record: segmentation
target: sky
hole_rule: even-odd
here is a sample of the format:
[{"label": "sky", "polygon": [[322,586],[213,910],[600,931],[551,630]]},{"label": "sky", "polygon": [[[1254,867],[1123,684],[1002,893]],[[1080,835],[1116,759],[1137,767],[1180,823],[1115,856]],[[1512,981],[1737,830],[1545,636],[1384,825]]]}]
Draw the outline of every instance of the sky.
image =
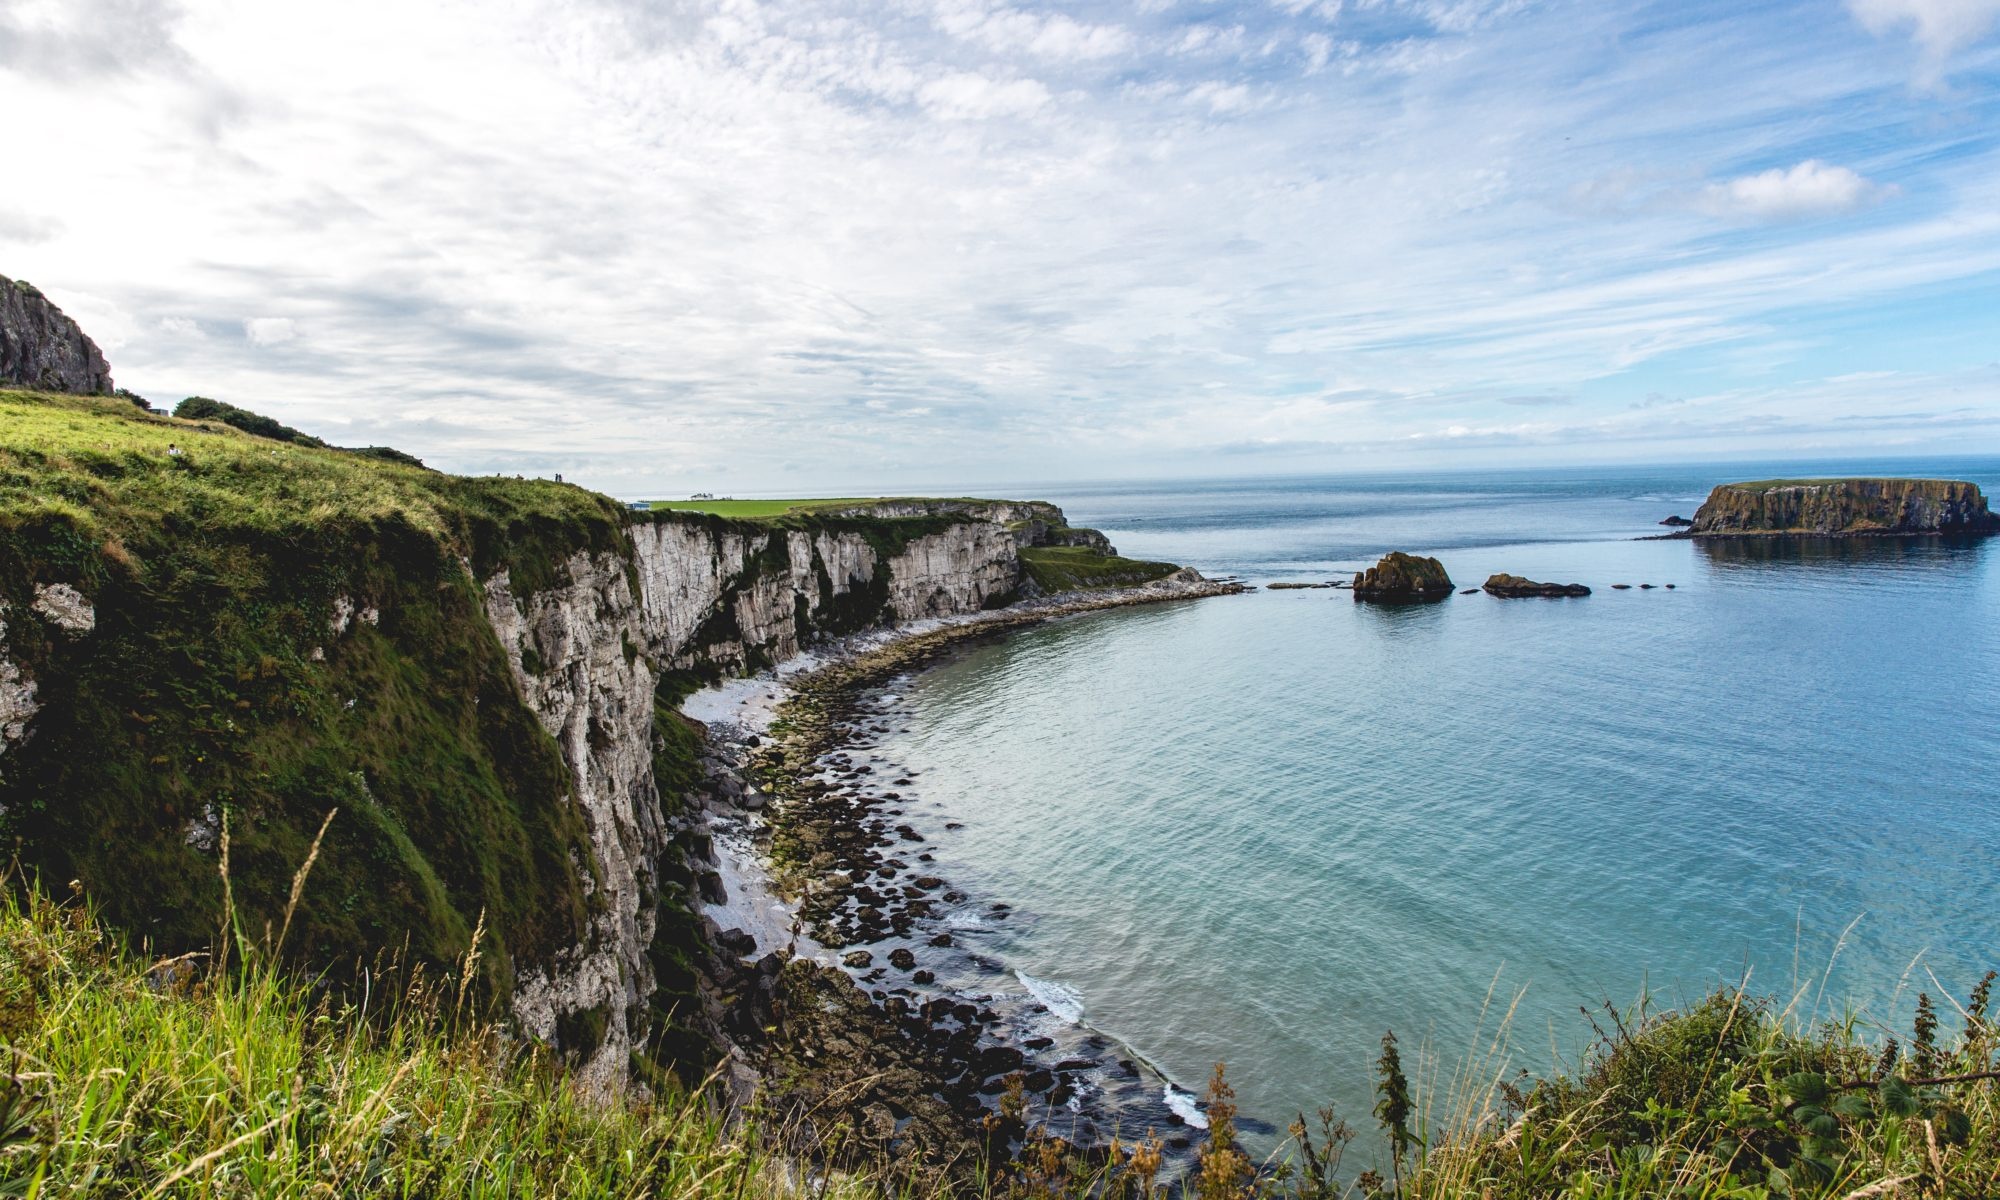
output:
[{"label": "sky", "polygon": [[980,480],[1063,480],[2000,452],[2000,0],[1541,0],[1144,0],[1042,4],[1019,0],[188,0],[0,0],[0,113],[8,114],[0,208],[0,275],[33,281],[95,336],[121,384],[165,406],[196,393],[260,410],[342,444],[393,444],[452,471],[554,474],[624,496],[960,488]]}]

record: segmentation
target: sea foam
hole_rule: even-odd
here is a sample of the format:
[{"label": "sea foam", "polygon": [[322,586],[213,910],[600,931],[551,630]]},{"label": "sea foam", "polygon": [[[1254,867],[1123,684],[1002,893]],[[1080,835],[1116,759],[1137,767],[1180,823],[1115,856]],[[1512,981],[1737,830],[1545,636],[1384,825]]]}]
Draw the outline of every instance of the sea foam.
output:
[{"label": "sea foam", "polygon": [[1083,998],[1077,990],[1059,982],[1039,979],[1017,969],[1014,974],[1031,995],[1053,1014],[1068,1024],[1075,1025],[1082,1023],[1084,1013]]}]

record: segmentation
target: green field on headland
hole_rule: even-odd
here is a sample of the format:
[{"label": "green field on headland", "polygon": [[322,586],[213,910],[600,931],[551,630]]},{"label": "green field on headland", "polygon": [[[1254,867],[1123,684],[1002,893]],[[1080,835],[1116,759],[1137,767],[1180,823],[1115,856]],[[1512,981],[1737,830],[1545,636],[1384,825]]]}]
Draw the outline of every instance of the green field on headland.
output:
[{"label": "green field on headland", "polygon": [[[645,502],[650,510],[690,512],[743,520],[759,520],[827,510],[849,510],[901,502],[918,503],[939,503],[939,498],[862,497],[858,498],[770,499],[736,499]],[[952,498],[951,503],[991,503],[970,498]]]}]

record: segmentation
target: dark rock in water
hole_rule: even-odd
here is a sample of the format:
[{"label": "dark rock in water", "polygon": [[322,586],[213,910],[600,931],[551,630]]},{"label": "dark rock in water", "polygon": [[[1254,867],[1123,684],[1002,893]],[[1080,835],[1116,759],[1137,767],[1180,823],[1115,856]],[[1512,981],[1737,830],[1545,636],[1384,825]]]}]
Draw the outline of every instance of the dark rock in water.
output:
[{"label": "dark rock in water", "polygon": [[1649,583],[1639,585],[1641,590],[1652,590],[1656,586]]},{"label": "dark rock in water", "polygon": [[1044,1036],[1037,1036],[1025,1040],[1023,1044],[1031,1050],[1044,1050],[1054,1045],[1054,1039]]},{"label": "dark rock in water", "polygon": [[1045,1092],[1054,1086],[1056,1080],[1054,1074],[1046,1069],[1037,1068],[1027,1072],[1024,1077],[1024,1085],[1028,1091],[1038,1093]]},{"label": "dark rock in water", "polygon": [[953,945],[953,941],[952,936],[948,933],[938,933],[930,939],[928,944],[934,947],[949,947]]},{"label": "dark rock in water", "polygon": [[701,872],[697,878],[699,895],[706,904],[722,905],[727,903],[727,894],[722,880],[718,873],[711,872]]},{"label": "dark rock in water", "polygon": [[857,950],[845,954],[842,959],[843,963],[849,967],[858,969],[867,968],[873,964],[873,956],[871,952],[864,950]]},{"label": "dark rock in water", "polygon": [[1478,594],[1480,589],[1474,588],[1468,588],[1459,590],[1459,595],[1471,595]]},{"label": "dark rock in water", "polygon": [[977,1059],[977,1068],[987,1076],[999,1075],[1019,1069],[1025,1061],[1025,1057],[1020,1050],[1006,1046],[991,1046],[981,1050]]},{"label": "dark rock in water", "polygon": [[911,977],[913,982],[919,985],[929,985],[935,982],[935,973],[927,969],[915,971]]},{"label": "dark rock in water", "polygon": [[1630,590],[1632,585],[1621,583],[1611,585],[1614,590]]},{"label": "dark rock in water", "polygon": [[1435,557],[1421,558],[1399,552],[1391,552],[1366,571],[1356,574],[1352,584],[1355,600],[1402,602],[1437,599],[1449,595],[1455,588],[1442,564]]},{"label": "dark rock in water", "polygon": [[1659,525],[1673,527],[1684,527],[1691,526],[1694,522],[1677,514],[1669,516],[1658,523]]},{"label": "dark rock in water", "polygon": [[114,388],[108,364],[96,345],[73,320],[30,284],[0,277],[0,384],[64,393],[111,394]]},{"label": "dark rock in water", "polygon": [[1080,1058],[1064,1059],[1056,1065],[1055,1070],[1062,1072],[1088,1070],[1094,1068],[1097,1064],[1094,1060]]},{"label": "dark rock in water", "polygon": [[1687,532],[1693,537],[1847,536],[2000,532],[2000,514],[1992,513],[1980,488],[1970,482],[1932,479],[1851,478],[1843,479],[1774,480],[1716,486],[1697,513]]},{"label": "dark rock in water", "polygon": [[915,965],[915,959],[912,951],[905,947],[897,947],[888,954],[889,961],[891,965],[901,970],[911,970]]},{"label": "dark rock in water", "polygon": [[1676,586],[1675,584],[1670,583],[1662,586],[1667,590],[1675,590]]},{"label": "dark rock in water", "polygon": [[1580,584],[1564,584],[1537,582],[1518,576],[1503,573],[1490,576],[1483,586],[1483,591],[1500,598],[1549,597],[1577,597],[1590,595],[1590,588]]},{"label": "dark rock in water", "polygon": [[716,939],[718,945],[727,952],[739,956],[748,955],[756,950],[756,941],[754,936],[740,929],[731,929],[720,932]]}]

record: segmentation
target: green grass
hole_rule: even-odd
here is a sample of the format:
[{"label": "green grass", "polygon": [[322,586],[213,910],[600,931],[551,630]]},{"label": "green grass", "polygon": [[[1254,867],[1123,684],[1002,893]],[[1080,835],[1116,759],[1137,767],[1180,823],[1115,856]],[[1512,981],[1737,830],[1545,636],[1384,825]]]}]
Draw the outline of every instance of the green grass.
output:
[{"label": "green grass", "polygon": [[1046,594],[1074,591],[1135,586],[1165,577],[1180,568],[1174,564],[1103,555],[1088,547],[1024,547],[1020,552],[1020,559],[1030,578]]},{"label": "green grass", "polygon": [[989,502],[968,498],[941,499],[928,497],[861,497],[857,498],[775,499],[676,501],[650,501],[650,510],[690,512],[741,520],[764,520],[831,510],[841,510],[902,502],[985,503]]},{"label": "green grass", "polygon": [[[73,584],[95,604],[96,632],[72,639],[33,619],[8,619],[7,651],[43,689],[33,738],[0,758],[0,837],[47,878],[82,881],[110,923],[174,952],[205,946],[220,899],[212,853],[190,844],[189,831],[229,814],[238,830],[236,895],[250,921],[268,919],[284,903],[291,871],[329,809],[341,810],[288,952],[342,979],[382,946],[406,946],[409,960],[439,966],[461,957],[484,910],[481,996],[505,994],[516,957],[539,963],[578,939],[589,918],[588,841],[559,749],[522,701],[474,578],[506,567],[525,592],[559,582],[573,550],[624,545],[624,510],[606,498],[555,483],[454,477],[359,454],[271,441],[231,429],[147,414],[120,400],[0,392],[0,603],[24,614],[41,584]],[[342,600],[380,612],[337,637],[328,626]]]},{"label": "green grass", "polygon": [[[464,970],[435,974],[385,970],[364,1003],[340,1004],[270,969],[267,958],[153,964],[110,941],[82,905],[11,894],[0,902],[0,1035],[8,1058],[0,1076],[0,1194],[12,1196],[203,1197],[425,1196],[446,1197],[722,1197],[763,1200],[804,1195],[746,1125],[731,1129],[701,1098],[677,1093],[606,1105],[577,1094],[554,1063],[509,1043],[498,1028],[476,1021],[460,997]],[[868,1191],[851,1179],[834,1176],[825,1195],[856,1198]]]},{"label": "green grass", "polygon": [[1819,487],[1851,483],[1881,485],[1916,485],[1948,481],[1932,479],[1895,477],[1840,477],[1828,478],[1768,479],[1722,485],[1732,489],[1754,492],[1796,487]]}]

